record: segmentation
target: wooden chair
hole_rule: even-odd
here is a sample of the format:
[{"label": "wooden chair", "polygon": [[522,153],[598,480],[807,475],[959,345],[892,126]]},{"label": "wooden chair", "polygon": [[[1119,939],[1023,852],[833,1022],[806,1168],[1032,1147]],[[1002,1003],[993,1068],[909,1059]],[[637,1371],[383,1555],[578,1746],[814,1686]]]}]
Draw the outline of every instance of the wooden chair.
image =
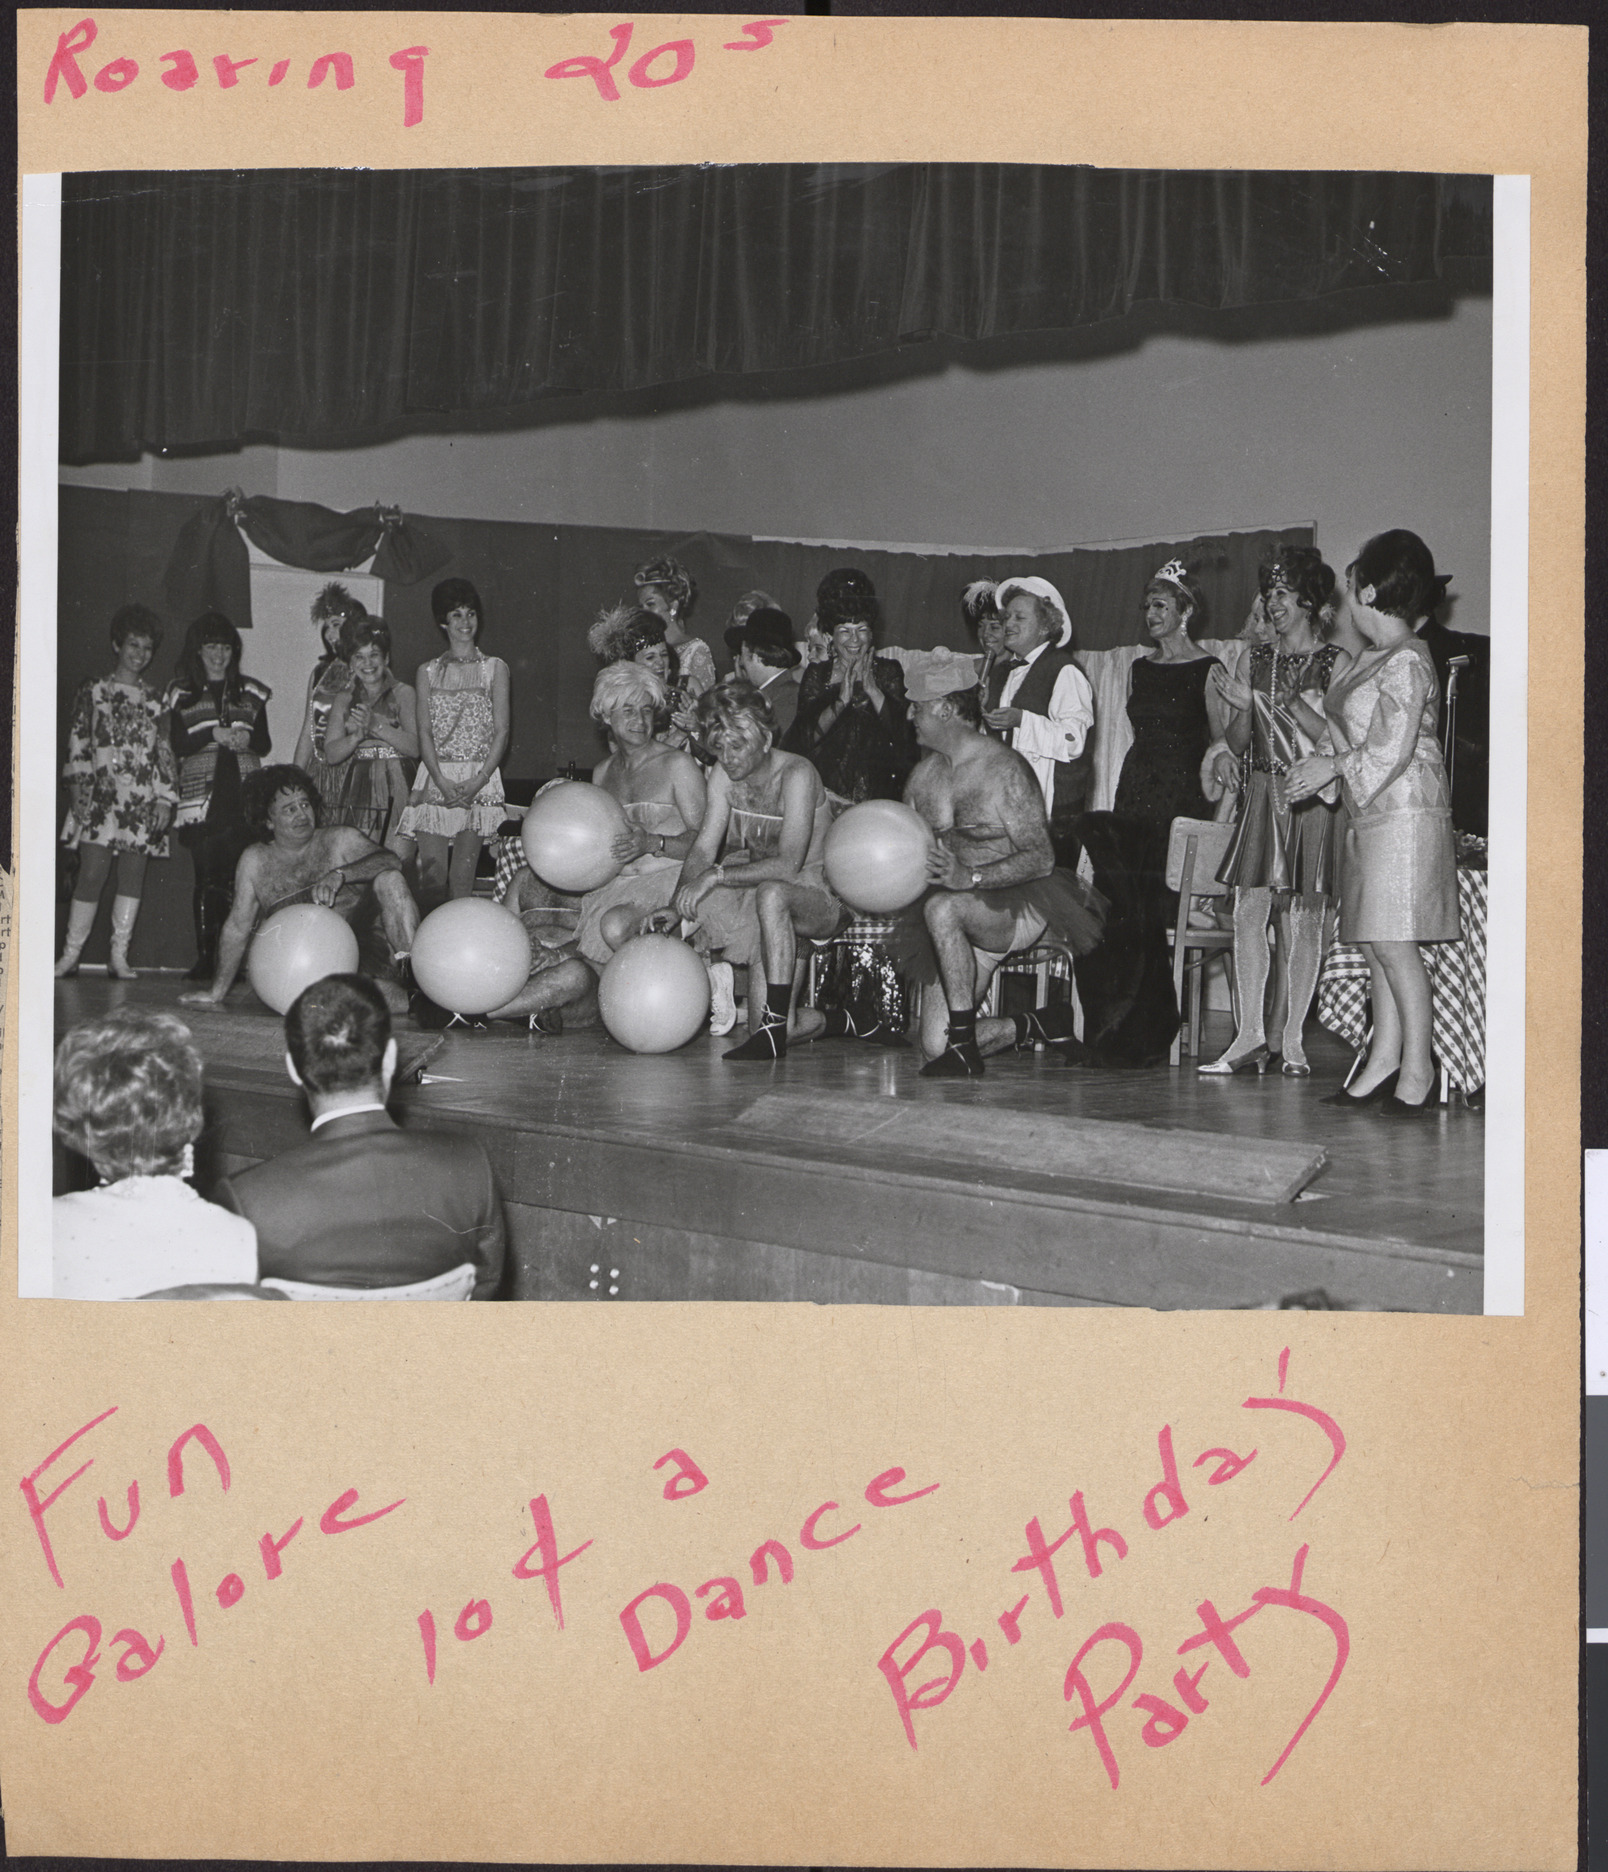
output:
[{"label": "wooden chair", "polygon": [[471,1296],[477,1273],[475,1263],[466,1263],[430,1279],[406,1285],[383,1288],[358,1288],[320,1285],[270,1277],[263,1280],[262,1287],[276,1289],[291,1300],[342,1301],[388,1300],[415,1301],[467,1301]]},{"label": "wooden chair", "polygon": [[[1063,963],[1070,999],[1075,1001],[1074,952],[1069,944],[1058,938],[1042,936],[1036,942],[1006,955],[994,973],[984,1005],[979,1011],[980,1016],[998,1016],[1002,1010],[1003,980],[1007,974],[1033,974],[1035,978],[1035,1007],[1046,1003],[1053,962]],[[1043,1052],[1043,1043],[1037,1043],[1034,1052]]]},{"label": "wooden chair", "polygon": [[[1228,930],[1190,927],[1189,919],[1193,898],[1230,896],[1232,887],[1219,883],[1216,879],[1234,832],[1233,824],[1178,817],[1171,824],[1165,874],[1166,887],[1179,893],[1176,921],[1171,936],[1174,986],[1181,1017],[1184,1010],[1184,977],[1190,973],[1187,1031],[1189,1055],[1199,1054],[1205,962],[1213,955],[1232,952],[1234,936]],[[1182,1019],[1170,1052],[1170,1064],[1179,1065],[1187,1025]]]}]

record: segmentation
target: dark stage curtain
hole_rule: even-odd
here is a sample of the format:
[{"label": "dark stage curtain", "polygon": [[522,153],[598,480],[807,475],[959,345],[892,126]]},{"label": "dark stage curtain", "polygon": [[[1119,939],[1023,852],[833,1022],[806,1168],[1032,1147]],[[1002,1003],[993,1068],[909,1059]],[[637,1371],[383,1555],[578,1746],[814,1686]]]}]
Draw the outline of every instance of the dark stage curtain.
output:
[{"label": "dark stage curtain", "polygon": [[749,165],[724,167],[446,171],[268,171],[67,175],[63,203],[61,446],[65,461],[118,460],[147,449],[220,447],[255,435],[300,444],[355,442],[426,419],[516,414],[553,397],[840,363],[929,339],[977,340],[1090,327],[1152,302],[1222,312],[1444,280],[1467,261],[1489,273],[1492,195],[1488,178],[1423,175],[1110,171],[1028,165]]}]

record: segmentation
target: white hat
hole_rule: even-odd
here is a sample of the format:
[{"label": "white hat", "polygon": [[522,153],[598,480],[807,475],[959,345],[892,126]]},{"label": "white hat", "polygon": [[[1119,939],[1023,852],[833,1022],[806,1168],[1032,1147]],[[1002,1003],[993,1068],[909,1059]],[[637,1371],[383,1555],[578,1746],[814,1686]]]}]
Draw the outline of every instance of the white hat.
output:
[{"label": "white hat", "polygon": [[1047,601],[1061,618],[1061,627],[1057,646],[1064,649],[1071,641],[1072,625],[1068,609],[1059,591],[1048,581],[1035,576],[1012,576],[1000,582],[995,591],[995,601],[1002,615],[1012,595],[1023,592]]}]

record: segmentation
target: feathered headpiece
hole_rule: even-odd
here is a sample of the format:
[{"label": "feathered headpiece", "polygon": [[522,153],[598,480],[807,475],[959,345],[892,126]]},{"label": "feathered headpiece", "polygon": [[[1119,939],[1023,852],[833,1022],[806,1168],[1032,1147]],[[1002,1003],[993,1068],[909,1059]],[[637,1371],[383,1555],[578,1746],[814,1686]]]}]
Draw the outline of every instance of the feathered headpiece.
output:
[{"label": "feathered headpiece", "polygon": [[623,602],[601,610],[587,633],[588,644],[599,661],[606,664],[621,660],[624,655],[624,641],[626,633],[636,613],[637,607]]},{"label": "feathered headpiece", "polygon": [[311,617],[314,624],[321,625],[331,620],[344,619],[351,614],[362,609],[348,589],[338,581],[331,581],[321,588],[311,606]]},{"label": "feathered headpiece", "polygon": [[961,600],[963,612],[969,623],[975,626],[985,615],[997,614],[996,581],[980,579],[969,583],[964,589]]}]

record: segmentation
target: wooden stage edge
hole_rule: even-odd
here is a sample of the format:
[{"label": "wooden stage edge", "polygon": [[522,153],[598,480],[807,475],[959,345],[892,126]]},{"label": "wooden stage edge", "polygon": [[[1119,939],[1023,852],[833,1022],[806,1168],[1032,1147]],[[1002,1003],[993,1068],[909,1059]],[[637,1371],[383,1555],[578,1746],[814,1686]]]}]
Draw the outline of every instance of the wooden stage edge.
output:
[{"label": "wooden stage edge", "polygon": [[[596,1032],[537,1038],[514,1029],[445,1038],[422,1086],[401,1088],[392,1105],[403,1122],[471,1130],[491,1155],[511,1222],[509,1297],[522,1300],[797,1301],[832,1303],[1122,1305],[1170,1309],[1328,1305],[1345,1309],[1479,1313],[1483,1303],[1483,1117],[1458,1107],[1421,1121],[1332,1111],[1317,1102],[1344,1071],[1341,1048],[1311,1029],[1312,1080],[1202,1080],[1192,1066],[1131,1073],[1090,1073],[1029,1056],[1005,1057],[977,1085],[919,1080],[917,1056],[837,1042],[801,1049],[777,1067],[730,1067],[721,1042],[699,1038],[677,1054],[638,1059]],[[247,995],[221,1012],[185,1010],[208,1065],[211,1172],[221,1175],[305,1140],[305,1107],[283,1073],[280,1024]],[[86,975],[57,996],[59,1025],[123,998],[172,1007],[179,985],[155,974],[123,989]],[[1009,1167],[1013,1135],[1041,1141],[1059,1120],[1068,1141],[1062,1169]],[[1118,1161],[1135,1146],[1155,1149],[1150,1185],[1077,1176],[1077,1163]],[[1294,1201],[1243,1196],[1259,1148],[1275,1172],[1268,1188],[1299,1187]],[[1215,1168],[1214,1137],[1225,1169],[1186,1188],[1166,1187],[1168,1163]],[[964,1112],[979,1141],[969,1152],[956,1118]],[[424,1042],[404,1030],[404,1059]],[[1282,1182],[1290,1163],[1318,1165]]]}]

